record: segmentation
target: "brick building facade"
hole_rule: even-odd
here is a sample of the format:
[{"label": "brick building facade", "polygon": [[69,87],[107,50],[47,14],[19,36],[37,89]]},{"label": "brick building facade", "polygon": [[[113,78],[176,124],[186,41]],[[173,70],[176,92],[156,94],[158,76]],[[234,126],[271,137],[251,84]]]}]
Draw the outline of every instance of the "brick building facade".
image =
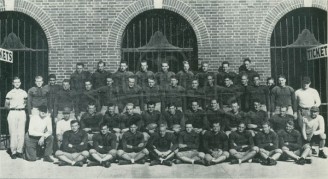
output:
[{"label": "brick building facade", "polygon": [[[303,7],[313,7],[327,11],[327,0],[313,0],[309,1],[299,0],[206,0],[165,0],[161,1],[153,0],[69,0],[14,0],[12,10],[24,13],[36,20],[41,26],[45,33],[48,41],[49,55],[49,73],[56,73],[59,79],[68,78],[74,69],[76,62],[85,62],[89,71],[94,71],[98,59],[107,62],[109,70],[113,72],[117,69],[121,56],[121,44],[123,31],[128,23],[136,16],[142,12],[156,8],[166,9],[178,13],[190,23],[196,35],[198,47],[198,58],[209,62],[212,71],[216,71],[220,63],[225,60],[230,62],[236,72],[244,57],[248,57],[254,61],[255,70],[259,71],[265,78],[271,75],[270,40],[272,32],[279,19],[292,10]],[[0,11],[9,10],[4,5],[11,0],[0,0]]]}]

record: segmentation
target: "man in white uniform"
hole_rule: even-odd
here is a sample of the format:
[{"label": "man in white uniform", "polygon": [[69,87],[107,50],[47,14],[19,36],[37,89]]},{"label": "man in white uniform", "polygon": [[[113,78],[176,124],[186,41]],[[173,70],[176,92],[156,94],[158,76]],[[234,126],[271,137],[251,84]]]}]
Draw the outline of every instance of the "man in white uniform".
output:
[{"label": "man in white uniform", "polygon": [[27,101],[27,94],[24,90],[20,89],[21,82],[19,77],[14,77],[12,84],[15,87],[10,91],[8,92],[6,96],[5,107],[10,110],[10,111],[7,118],[9,128],[10,140],[11,157],[12,159],[16,159],[17,157],[22,158],[24,139],[25,128],[26,118],[25,108]]},{"label": "man in white uniform", "polygon": [[301,129],[303,124],[302,125],[303,120],[302,116],[304,116],[308,117],[310,114],[310,108],[313,106],[319,107],[321,104],[321,102],[319,94],[316,89],[310,87],[311,82],[309,77],[304,77],[302,81],[302,88],[295,91],[295,96],[297,107],[298,123]]},{"label": "man in white uniform", "polygon": [[71,121],[76,119],[71,117],[70,112],[71,114],[71,109],[69,107],[65,107],[62,113],[63,113],[63,118],[58,121],[56,125],[56,133],[58,148],[60,148],[63,139],[63,135],[65,131],[71,130]]},{"label": "man in white uniform", "polygon": [[[302,132],[305,143],[310,143],[311,147],[313,143],[318,143],[319,141],[319,152],[318,157],[323,158],[327,158],[327,156],[323,151],[323,149],[325,145],[326,136],[325,131],[325,126],[323,117],[319,114],[319,108],[315,106],[314,106],[310,108],[310,116],[308,117],[303,117],[303,123]],[[314,149],[312,149],[312,153],[316,153]]]}]

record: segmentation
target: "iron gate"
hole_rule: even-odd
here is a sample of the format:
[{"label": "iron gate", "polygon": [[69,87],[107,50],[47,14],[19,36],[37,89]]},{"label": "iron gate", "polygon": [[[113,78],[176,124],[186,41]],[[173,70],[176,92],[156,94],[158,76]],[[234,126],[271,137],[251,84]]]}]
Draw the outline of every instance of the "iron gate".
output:
[{"label": "iron gate", "polygon": [[326,81],[327,59],[307,60],[306,49],[321,44],[327,44],[327,12],[323,10],[315,8],[300,8],[290,12],[279,20],[274,29],[271,38],[271,65],[272,75],[276,80],[278,75],[282,74],[287,77],[287,83],[295,89],[299,89],[301,86],[301,80],[303,76],[309,76],[312,82],[311,86],[316,89],[317,89],[321,97],[323,104],[321,107],[321,113],[327,120],[327,94]]},{"label": "iron gate", "polygon": [[[48,71],[48,46],[47,39],[40,25],[32,18],[22,13],[16,12],[0,12],[0,48],[7,49],[13,51],[13,63],[9,63],[0,61],[0,107],[4,106],[6,93],[12,89],[11,83],[14,76],[20,76],[22,83],[21,88],[27,91],[31,87],[34,85],[34,79],[36,75],[42,75],[47,81]],[[0,118],[1,116],[0,125],[0,134],[8,133],[6,120],[7,112],[1,108],[0,108]]]},{"label": "iron gate", "polygon": [[141,60],[147,60],[149,67],[149,69],[155,72],[159,71],[161,66],[160,64],[162,60],[168,61],[170,66],[170,71],[177,72],[182,69],[182,60],[188,60],[192,70],[196,70],[198,66],[197,53],[197,42],[195,33],[190,25],[183,17],[176,13],[168,10],[156,10],[150,10],[142,13],[135,17],[127,26],[123,34],[121,56],[123,60],[128,62],[129,70],[135,72],[139,70]]}]

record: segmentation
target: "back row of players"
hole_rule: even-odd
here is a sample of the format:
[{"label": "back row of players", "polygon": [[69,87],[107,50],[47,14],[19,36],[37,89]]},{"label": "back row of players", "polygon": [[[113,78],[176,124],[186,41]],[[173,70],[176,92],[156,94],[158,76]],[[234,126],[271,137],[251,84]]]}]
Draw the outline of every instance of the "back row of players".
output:
[{"label": "back row of players", "polygon": [[[56,137],[61,150],[67,144],[69,149],[74,145],[80,145],[65,142],[65,133],[71,126],[73,131],[73,124],[69,125],[74,118],[78,119],[75,123],[80,121],[82,130],[88,133],[89,143],[95,134],[99,134],[99,125],[106,127],[116,134],[116,141],[121,141],[122,149],[134,149],[145,154],[146,143],[153,134],[163,130],[171,132],[182,130],[188,133],[192,131],[193,135],[185,139],[187,143],[197,139],[196,135],[204,144],[206,133],[215,131],[215,124],[219,125],[220,134],[228,134],[242,132],[246,129],[248,137],[253,137],[264,129],[263,124],[270,126],[267,122],[269,118],[274,131],[285,130],[287,121],[295,121],[297,129],[301,130],[304,141],[311,141],[314,134],[320,142],[319,156],[326,158],[326,155],[322,151],[325,139],[323,117],[317,114],[320,103],[320,98],[316,90],[309,87],[311,80],[307,77],[303,78],[303,87],[295,93],[293,89],[287,85],[285,76],[279,76],[279,86],[260,86],[260,78],[258,74],[249,68],[250,60],[245,58],[243,67],[239,75],[229,71],[229,63],[225,62],[222,65],[223,72],[216,74],[207,71],[208,64],[202,62],[202,71],[194,75],[189,70],[189,63],[184,61],[184,70],[176,74],[168,71],[168,63],[162,62],[162,71],[155,74],[147,70],[147,62],[141,62],[142,71],[138,72],[134,75],[126,70],[127,66],[126,62],[121,62],[119,70],[112,75],[104,70],[105,62],[99,62],[97,71],[92,75],[83,70],[83,64],[78,63],[76,72],[72,75],[70,80],[64,80],[61,88],[56,83],[55,75],[49,75],[49,85],[43,86],[43,79],[39,75],[35,79],[36,87],[31,88],[28,93],[27,104],[29,113],[42,119],[42,114],[50,112],[53,118],[51,126],[56,127]],[[261,151],[241,145],[233,155],[240,163],[253,157],[248,152]],[[179,159],[186,162],[194,162],[205,157],[198,155],[198,150],[205,152],[204,146],[197,144],[197,155],[193,152],[184,153],[187,157],[176,152]],[[225,154],[223,158],[227,158],[227,152],[223,152],[222,144],[214,139],[213,148],[209,154],[216,159]],[[135,133],[134,128],[143,133],[142,141],[140,147],[136,138],[129,140],[130,145],[123,140],[126,132]],[[59,150],[56,155],[65,163],[76,164],[75,158],[83,158],[87,155],[78,155],[83,157],[72,157],[70,153],[63,157],[63,151]],[[266,151],[267,155],[265,164],[274,164],[277,156],[270,158],[275,152]],[[120,157],[134,163],[135,159],[140,159],[141,154],[135,156],[123,155],[121,150]],[[30,151],[26,148],[27,159],[31,160],[35,159],[34,151]],[[175,154],[168,151],[164,154],[157,150],[155,145],[154,152],[163,156]],[[272,146],[274,141],[265,136],[266,143]],[[24,140],[31,141],[33,135],[29,132]],[[300,163],[304,164],[305,153],[302,159],[293,157]],[[77,140],[75,135],[73,139],[81,143],[86,144],[83,138]],[[184,148],[190,144],[181,143],[178,148]],[[267,82],[274,85],[274,80],[270,77]],[[253,80],[253,84],[248,84],[249,77]],[[246,140],[239,138],[240,142],[246,142]],[[173,144],[180,144],[180,136],[178,141]],[[65,154],[70,151],[79,151],[77,150],[66,150]],[[9,108],[14,111],[21,108]],[[92,155],[97,161],[99,157]],[[267,136],[273,129],[269,132],[264,132]],[[229,147],[233,149],[236,143]],[[105,134],[101,129],[100,135]],[[43,109],[40,113],[40,105]],[[35,144],[39,143],[40,137]],[[240,152],[250,151],[241,154]],[[163,157],[160,157],[163,164]],[[237,79],[241,79],[239,84]],[[272,111],[275,115],[271,116]]]}]

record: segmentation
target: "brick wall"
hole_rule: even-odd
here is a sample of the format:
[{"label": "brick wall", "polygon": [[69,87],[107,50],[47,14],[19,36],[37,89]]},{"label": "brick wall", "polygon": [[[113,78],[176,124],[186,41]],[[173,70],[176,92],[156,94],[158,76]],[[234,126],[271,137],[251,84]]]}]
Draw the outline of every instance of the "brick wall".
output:
[{"label": "brick wall", "polygon": [[[121,37],[125,27],[130,20],[141,12],[154,8],[153,0],[49,0],[15,0],[15,10],[26,13],[38,21],[47,35],[49,46],[49,73],[57,73],[59,80],[66,78],[74,71],[76,62],[84,62],[87,66],[87,70],[94,71],[98,60],[106,61],[108,69],[113,72],[117,69],[120,58]],[[304,6],[303,0],[163,0],[163,8],[176,12],[186,18],[194,29],[197,37],[200,58],[210,62],[211,71],[216,71],[221,62],[226,60],[232,63],[233,70],[237,71],[238,67],[242,62],[242,58],[249,57],[254,63],[254,68],[262,74],[263,79],[271,75],[269,41],[276,22],[289,11]],[[327,10],[327,0],[313,0],[313,6],[319,8]],[[0,3],[0,10],[3,10],[3,0]]]}]

